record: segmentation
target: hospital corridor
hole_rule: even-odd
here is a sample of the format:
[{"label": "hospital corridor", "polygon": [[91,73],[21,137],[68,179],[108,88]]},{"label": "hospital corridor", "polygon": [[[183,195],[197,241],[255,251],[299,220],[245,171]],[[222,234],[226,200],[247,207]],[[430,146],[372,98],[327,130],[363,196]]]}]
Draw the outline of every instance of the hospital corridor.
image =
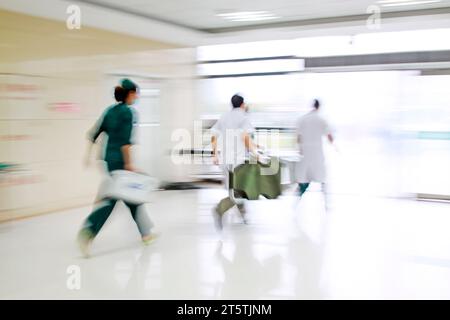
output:
[{"label": "hospital corridor", "polygon": [[0,0],[0,300],[143,300],[212,301],[258,301],[271,304],[274,318],[278,312],[274,300],[450,300],[450,1],[370,0],[281,0],[215,1],[197,0],[39,0]]},{"label": "hospital corridor", "polygon": [[[118,208],[93,249],[96,258],[82,259],[74,240],[79,222],[90,208],[72,209],[36,218],[1,224],[2,257],[10,257],[1,264],[2,282],[2,298],[19,299],[191,299],[448,299],[449,261],[448,209],[445,204],[415,203],[400,200],[338,196],[332,198],[336,209],[327,216],[321,207],[319,194],[311,191],[299,213],[292,210],[294,199],[288,196],[280,200],[256,202],[250,206],[250,225],[241,224],[236,213],[228,218],[238,222],[230,225],[220,238],[214,228],[210,210],[215,201],[221,197],[220,190],[166,191],[157,203],[147,206],[161,233],[160,239],[151,247],[143,247],[136,238],[136,230],[124,207]],[[81,290],[67,290],[68,268],[75,265],[81,268]],[[422,215],[427,215],[433,222],[425,222]]]}]

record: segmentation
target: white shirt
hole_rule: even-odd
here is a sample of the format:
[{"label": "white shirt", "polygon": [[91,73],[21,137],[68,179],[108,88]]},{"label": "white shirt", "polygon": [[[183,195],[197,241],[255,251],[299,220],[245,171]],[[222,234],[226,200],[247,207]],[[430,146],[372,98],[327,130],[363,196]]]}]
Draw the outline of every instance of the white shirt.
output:
[{"label": "white shirt", "polygon": [[213,135],[217,136],[218,140],[218,147],[221,151],[219,159],[221,164],[230,165],[234,167],[245,162],[246,150],[243,138],[244,132],[249,134],[254,131],[254,129],[250,122],[248,115],[242,108],[233,108],[232,110],[224,114],[215,124],[211,129]]},{"label": "white shirt", "polygon": [[303,156],[296,169],[297,182],[304,183],[314,181],[321,182],[325,182],[325,167],[323,149],[323,137],[331,132],[326,120],[320,116],[318,111],[314,110],[300,118],[297,123],[297,135],[300,136],[300,152]]}]

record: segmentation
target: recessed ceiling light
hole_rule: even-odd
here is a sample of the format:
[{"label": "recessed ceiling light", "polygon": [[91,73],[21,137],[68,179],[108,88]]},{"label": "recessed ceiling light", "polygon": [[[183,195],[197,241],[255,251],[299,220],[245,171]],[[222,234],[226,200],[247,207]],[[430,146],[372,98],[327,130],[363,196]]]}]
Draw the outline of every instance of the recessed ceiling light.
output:
[{"label": "recessed ceiling light", "polygon": [[215,15],[219,17],[229,21],[255,21],[268,20],[275,19],[279,18],[279,17],[267,11],[242,11],[238,12],[234,12],[220,13]]},{"label": "recessed ceiling light", "polygon": [[406,0],[382,0],[378,1],[378,3],[385,7],[404,6],[418,5],[436,3],[441,2],[441,0],[420,0],[416,1]]}]

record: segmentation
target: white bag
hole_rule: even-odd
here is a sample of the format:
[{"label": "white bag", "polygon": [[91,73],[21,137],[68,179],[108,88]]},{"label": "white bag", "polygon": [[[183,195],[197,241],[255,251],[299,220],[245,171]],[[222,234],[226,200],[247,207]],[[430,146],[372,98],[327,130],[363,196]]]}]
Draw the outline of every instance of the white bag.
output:
[{"label": "white bag", "polygon": [[107,175],[103,181],[100,188],[100,198],[108,198],[120,200],[133,204],[142,204],[150,201],[152,192],[158,188],[158,180],[147,175],[124,170],[116,170],[111,172],[111,176]]}]

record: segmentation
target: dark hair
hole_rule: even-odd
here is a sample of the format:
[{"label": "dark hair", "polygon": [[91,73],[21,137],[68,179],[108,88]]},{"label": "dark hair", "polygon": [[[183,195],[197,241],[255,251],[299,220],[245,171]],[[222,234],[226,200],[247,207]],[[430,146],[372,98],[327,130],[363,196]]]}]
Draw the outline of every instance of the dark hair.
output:
[{"label": "dark hair", "polygon": [[114,96],[117,102],[120,102],[125,103],[129,93],[132,92],[137,92],[139,89],[137,85],[130,80],[128,79],[123,79],[120,86],[116,86],[114,92]]},{"label": "dark hair", "polygon": [[242,96],[235,94],[231,99],[231,101],[233,108],[237,108],[241,107],[241,106],[244,102],[244,98]]},{"label": "dark hair", "polygon": [[125,101],[127,97],[128,93],[124,88],[120,86],[116,86],[114,92],[114,96],[116,101],[119,102],[125,102]]},{"label": "dark hair", "polygon": [[313,106],[315,109],[319,109],[320,105],[320,103],[318,99],[314,99]]}]

